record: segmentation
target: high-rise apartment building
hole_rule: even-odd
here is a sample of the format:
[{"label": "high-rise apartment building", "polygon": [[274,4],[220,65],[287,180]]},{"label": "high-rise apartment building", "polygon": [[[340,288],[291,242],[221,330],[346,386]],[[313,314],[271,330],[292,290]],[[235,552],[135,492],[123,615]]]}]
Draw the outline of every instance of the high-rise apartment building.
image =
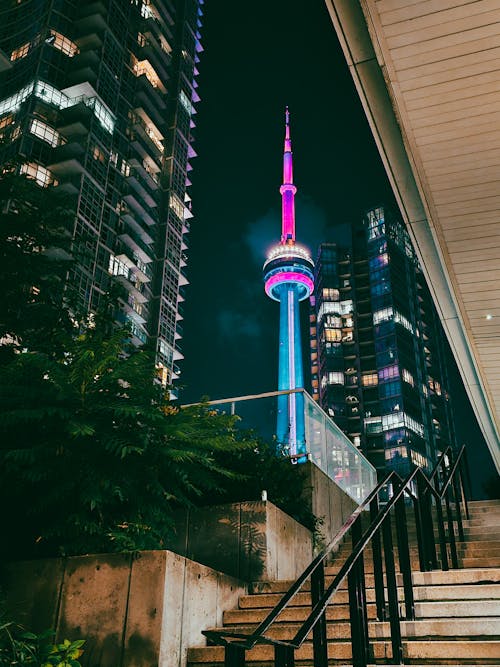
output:
[{"label": "high-rise apartment building", "polygon": [[456,444],[448,385],[446,341],[435,308],[404,225],[389,210],[380,207],[369,210],[359,225],[350,228],[351,243],[323,243],[316,262],[315,299],[311,314],[311,360],[313,396],[380,472],[390,467],[405,473],[414,466],[431,467],[446,446]]},{"label": "high-rise apartment building", "polygon": [[85,310],[94,310],[113,275],[124,285],[123,308],[136,342],[155,342],[161,381],[169,384],[180,373],[176,361],[183,358],[177,341],[181,338],[182,303],[189,219],[192,215],[187,191],[191,159],[196,155],[192,147],[194,105],[198,100],[196,80],[203,0],[100,0],[92,3],[75,0],[5,0],[0,6],[0,167],[33,176],[41,186],[56,186],[75,195],[76,211],[73,229],[74,239],[83,250],[69,278]]}]

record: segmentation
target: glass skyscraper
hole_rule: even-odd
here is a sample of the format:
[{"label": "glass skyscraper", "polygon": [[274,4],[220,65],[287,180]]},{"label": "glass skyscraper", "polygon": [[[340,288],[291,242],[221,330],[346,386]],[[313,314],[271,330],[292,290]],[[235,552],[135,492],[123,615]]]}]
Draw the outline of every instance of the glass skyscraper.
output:
[{"label": "glass skyscraper", "polygon": [[313,396],[380,472],[391,467],[403,473],[415,466],[430,468],[447,445],[456,445],[448,384],[446,341],[437,314],[404,225],[391,211],[378,207],[368,211],[362,221],[350,229],[350,243],[322,243],[316,262],[315,297],[311,313],[311,360]]},{"label": "glass skyscraper", "polygon": [[94,310],[114,275],[124,286],[123,309],[137,343],[152,342],[156,345],[158,370],[163,384],[170,384],[180,372],[176,362],[183,357],[180,348],[183,292],[189,220],[192,216],[188,191],[191,166],[195,105],[198,100],[196,82],[203,0],[102,0],[94,3],[69,0],[5,0],[0,6],[0,168],[26,174],[43,186],[55,186],[74,195],[77,210],[71,233],[84,250],[69,276],[81,305],[90,312]]}]

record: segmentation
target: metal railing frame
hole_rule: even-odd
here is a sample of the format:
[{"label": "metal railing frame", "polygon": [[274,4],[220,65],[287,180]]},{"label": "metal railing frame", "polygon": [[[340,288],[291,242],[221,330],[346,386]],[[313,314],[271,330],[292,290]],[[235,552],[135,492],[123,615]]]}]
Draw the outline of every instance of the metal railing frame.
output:
[{"label": "metal railing frame", "polygon": [[[465,446],[455,455],[449,446],[440,457],[431,475],[427,476],[420,468],[416,468],[404,480],[395,470],[389,473],[350,516],[327,547],[318,554],[272,610],[251,634],[219,630],[203,631],[210,643],[225,646],[225,667],[245,667],[245,652],[257,645],[274,645],[274,667],[293,667],[295,663],[295,652],[312,632],[312,641],[315,667],[328,667],[328,655],[326,609],[346,578],[348,582],[349,618],[351,627],[352,661],[353,667],[365,667],[374,660],[369,638],[364,565],[364,551],[371,542],[372,546],[376,615],[377,621],[389,621],[393,664],[403,664],[403,647],[400,622],[402,615],[405,620],[415,620],[415,611],[410,554],[406,519],[407,499],[413,506],[417,534],[420,571],[428,571],[438,568],[433,513],[434,508],[436,518],[441,569],[458,568],[457,542],[455,532],[456,523],[459,541],[464,541],[462,507],[469,519],[467,496],[471,496]],[[310,578],[311,611],[291,641],[275,640],[265,634]],[[351,531],[353,549],[325,591],[325,561]],[[398,597],[398,587],[391,520],[393,509],[399,567],[402,583],[402,597]],[[386,504],[379,503],[380,493],[388,488],[392,490],[392,495]],[[361,521],[364,510],[369,510],[370,524],[363,532]]]}]

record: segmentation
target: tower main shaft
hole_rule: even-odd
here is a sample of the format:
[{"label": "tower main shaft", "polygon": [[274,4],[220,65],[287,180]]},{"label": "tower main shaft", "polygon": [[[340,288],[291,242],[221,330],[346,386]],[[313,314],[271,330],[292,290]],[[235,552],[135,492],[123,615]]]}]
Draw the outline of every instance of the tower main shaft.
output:
[{"label": "tower main shaft", "polygon": [[[278,390],[285,390],[302,389],[304,385],[300,325],[299,302],[309,297],[313,289],[313,263],[306,249],[296,245],[295,234],[295,203],[294,199],[297,189],[293,182],[293,166],[288,107],[285,116],[285,133],[283,167],[283,182],[280,188],[282,199],[282,233],[280,243],[272,249],[264,266],[265,290],[269,297],[280,302]],[[285,394],[278,397],[277,440],[294,458],[305,452],[304,396],[301,392]]]}]

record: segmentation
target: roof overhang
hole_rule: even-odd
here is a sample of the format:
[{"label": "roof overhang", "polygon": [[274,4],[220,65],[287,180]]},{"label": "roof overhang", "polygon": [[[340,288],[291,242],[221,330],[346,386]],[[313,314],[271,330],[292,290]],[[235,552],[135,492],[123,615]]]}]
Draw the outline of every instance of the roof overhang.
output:
[{"label": "roof overhang", "polygon": [[[487,0],[465,5],[464,0],[442,0],[438,3],[399,0],[325,0],[402,215],[409,231],[473,408],[496,467],[500,473],[500,133],[500,91],[487,83],[500,77],[500,37],[492,45],[490,25],[496,12],[496,22],[500,21],[500,7]],[[474,103],[470,104],[470,86],[476,86]]]}]

